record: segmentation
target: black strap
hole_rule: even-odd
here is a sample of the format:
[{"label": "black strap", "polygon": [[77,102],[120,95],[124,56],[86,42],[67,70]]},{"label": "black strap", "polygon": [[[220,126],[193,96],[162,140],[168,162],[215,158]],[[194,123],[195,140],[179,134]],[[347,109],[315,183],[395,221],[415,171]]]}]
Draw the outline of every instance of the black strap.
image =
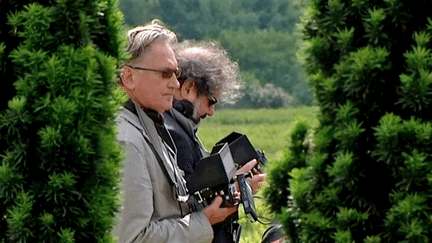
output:
[{"label": "black strap", "polygon": [[[145,139],[149,145],[159,164],[163,170],[167,178],[169,178],[170,183],[171,185],[175,185],[175,184],[171,179],[167,170],[163,162],[155,148],[151,141],[145,136],[144,137]],[[130,100],[124,104],[124,107],[130,111],[135,115],[138,117],[138,114],[134,103]]]},{"label": "black strap", "polygon": [[[164,123],[160,124],[155,122],[155,126],[157,131],[159,135],[162,139],[164,141],[165,141],[168,146],[170,146],[173,151],[177,150],[176,149],[175,145],[174,145],[168,132],[166,128],[163,124]],[[152,118],[151,116],[148,117]]]},{"label": "black strap", "polygon": [[[172,141],[167,130],[164,125],[164,121],[163,116],[159,114],[155,111],[152,109],[145,109],[144,111],[149,118],[154,122],[156,129],[159,135],[162,139],[164,141],[169,145],[174,152],[175,150],[175,146]],[[124,107],[129,110],[137,116],[138,116],[136,108],[132,100],[130,100],[124,104]]]}]

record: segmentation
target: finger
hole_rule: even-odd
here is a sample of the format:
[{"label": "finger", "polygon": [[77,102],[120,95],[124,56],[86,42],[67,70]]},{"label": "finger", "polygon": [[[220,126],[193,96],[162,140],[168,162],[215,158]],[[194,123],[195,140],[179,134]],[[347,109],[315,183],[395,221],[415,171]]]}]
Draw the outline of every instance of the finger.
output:
[{"label": "finger", "polygon": [[258,162],[256,159],[254,159],[250,161],[241,167],[237,172],[237,174],[242,173],[246,173],[250,171]]},{"label": "finger", "polygon": [[255,175],[262,173],[260,172],[262,171],[256,168],[258,167],[253,167],[255,168],[251,168],[253,169],[251,170],[254,176]]},{"label": "finger", "polygon": [[214,206],[219,208],[223,201],[223,198],[222,197],[218,195],[218,197],[217,195],[211,204],[211,205],[215,205]]},{"label": "finger", "polygon": [[238,206],[233,206],[235,207],[230,207],[225,210],[227,210],[227,214],[230,215],[234,213],[238,210]]},{"label": "finger", "polygon": [[238,209],[238,205],[234,205],[236,206],[224,207],[226,208],[220,208],[221,212],[220,210],[220,213],[226,216],[227,217],[232,214],[236,212]]},{"label": "finger", "polygon": [[257,174],[259,175],[255,175],[249,180],[251,180],[255,181],[259,183],[260,182],[264,182],[266,180],[267,176],[266,174]]},{"label": "finger", "polygon": [[256,175],[251,178],[250,181],[250,185],[252,189],[252,193],[254,194],[262,187],[264,183],[266,178],[266,174],[259,174],[261,175]]},{"label": "finger", "polygon": [[241,193],[237,191],[233,193],[233,197],[235,202],[240,202],[241,198]]}]

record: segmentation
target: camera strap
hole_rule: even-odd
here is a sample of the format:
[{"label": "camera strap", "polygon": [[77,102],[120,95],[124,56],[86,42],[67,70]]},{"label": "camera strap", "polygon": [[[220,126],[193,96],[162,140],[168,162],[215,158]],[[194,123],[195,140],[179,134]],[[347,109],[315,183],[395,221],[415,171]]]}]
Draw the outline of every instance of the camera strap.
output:
[{"label": "camera strap", "polygon": [[[143,136],[153,153],[156,158],[156,159],[163,171],[169,182],[172,186],[173,188],[174,196],[176,200],[182,203],[187,203],[189,196],[190,195],[182,195],[182,193],[180,193],[180,187],[183,187],[183,191],[187,193],[187,189],[185,185],[182,185],[180,181],[179,180],[183,179],[177,177],[181,177],[173,164],[173,171],[175,179],[176,177],[175,182],[172,178],[168,172],[168,171],[154,145],[149,139],[148,137],[144,136]],[[134,103],[130,100],[124,104],[124,107],[138,117],[139,117],[138,112],[134,104]],[[156,129],[162,141],[165,141],[164,137],[161,134],[158,130],[157,124],[156,124],[152,118],[154,118],[149,116],[150,120],[151,118],[155,124]],[[169,160],[171,159],[167,158],[165,159]],[[168,142],[168,146],[170,146]],[[148,115],[147,112],[146,115]]]}]

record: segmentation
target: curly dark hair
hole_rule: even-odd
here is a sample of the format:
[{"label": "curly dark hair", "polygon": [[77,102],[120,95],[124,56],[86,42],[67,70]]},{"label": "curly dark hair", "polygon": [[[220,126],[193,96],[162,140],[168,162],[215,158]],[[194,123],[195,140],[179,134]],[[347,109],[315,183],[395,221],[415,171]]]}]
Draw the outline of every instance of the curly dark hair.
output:
[{"label": "curly dark hair", "polygon": [[196,84],[198,95],[204,95],[209,96],[218,94],[227,102],[234,102],[238,96],[241,85],[241,78],[238,64],[232,60],[226,51],[216,42],[186,40],[173,46],[177,56],[178,62],[182,72],[178,79],[181,87],[187,78],[191,80]]}]

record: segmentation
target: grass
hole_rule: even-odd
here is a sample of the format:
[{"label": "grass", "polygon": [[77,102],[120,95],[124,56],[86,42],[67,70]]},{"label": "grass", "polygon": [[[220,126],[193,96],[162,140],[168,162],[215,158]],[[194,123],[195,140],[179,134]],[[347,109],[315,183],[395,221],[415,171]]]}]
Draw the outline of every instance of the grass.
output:
[{"label": "grass", "polygon": [[[312,126],[317,126],[316,116],[318,112],[318,107],[301,107],[299,108],[269,109],[227,110],[220,110],[215,113],[214,117],[210,117],[203,120],[198,132],[200,138],[206,148],[210,150],[215,143],[233,131],[238,131],[247,135],[254,147],[263,150],[270,162],[279,160],[289,143],[288,138],[289,132],[293,123],[300,116],[310,121]],[[240,223],[243,227],[243,232],[240,242],[243,243],[261,242],[262,235],[269,226],[261,224],[257,222],[250,222],[240,208]],[[271,217],[264,200],[256,200],[256,206],[258,214],[267,217]]]},{"label": "grass", "polygon": [[223,110],[217,111],[213,117],[209,117],[203,120],[198,131],[199,136],[205,147],[210,150],[215,143],[233,131],[238,131],[247,135],[247,136],[256,149],[260,149],[264,151],[269,160],[276,160],[280,154],[282,150],[288,146],[288,136],[291,124],[300,116],[310,120],[313,126],[317,124],[315,117],[318,111],[318,107],[302,107],[300,108],[268,109],[229,110]]}]

